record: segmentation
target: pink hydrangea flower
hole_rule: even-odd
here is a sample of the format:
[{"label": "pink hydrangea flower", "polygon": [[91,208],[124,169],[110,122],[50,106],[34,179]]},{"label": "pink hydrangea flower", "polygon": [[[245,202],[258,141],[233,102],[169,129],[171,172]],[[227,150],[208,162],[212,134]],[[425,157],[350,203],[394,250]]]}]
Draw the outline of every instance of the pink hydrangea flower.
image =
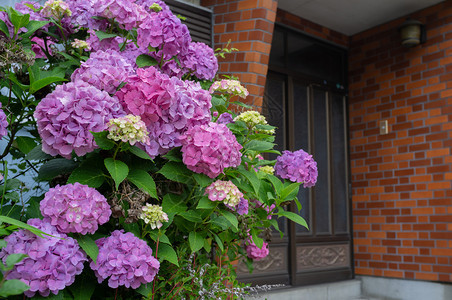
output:
[{"label": "pink hydrangea flower", "polygon": [[257,247],[251,237],[250,236],[247,242],[246,241],[245,249],[247,253],[247,256],[252,259],[258,261],[268,256],[269,252],[268,244],[269,243],[263,242],[263,247],[261,248]]},{"label": "pink hydrangea flower", "polygon": [[218,61],[213,49],[207,45],[203,43],[199,42],[191,42],[187,51],[181,53],[180,58],[179,57],[181,64],[185,69],[189,69],[183,73],[189,72],[195,76],[199,79],[212,80],[215,76],[218,70]]},{"label": "pink hydrangea flower", "polygon": [[243,195],[240,191],[231,181],[227,181],[217,180],[211,184],[206,188],[205,192],[208,196],[209,200],[214,201],[221,201],[225,204],[230,207],[234,207],[238,205],[241,201],[243,199]]},{"label": "pink hydrangea flower", "polygon": [[187,130],[187,132],[179,138],[182,142],[183,161],[187,168],[197,173],[203,173],[212,178],[217,177],[225,168],[232,167],[237,167],[241,162],[241,155],[240,151],[242,147],[237,141],[232,132],[223,124],[219,124],[211,122],[206,125],[197,125]]},{"label": "pink hydrangea flower", "polygon": [[317,163],[313,159],[311,155],[300,149],[300,150],[293,152],[287,151],[283,151],[283,154],[277,158],[277,161],[275,165],[275,174],[284,179],[287,179],[293,182],[302,182],[305,187],[310,187],[314,186],[317,180],[318,172],[317,167]]},{"label": "pink hydrangea flower", "polygon": [[136,4],[132,1],[126,0],[98,0],[94,2],[93,9],[93,14],[96,16],[104,17],[109,19],[113,19],[120,24],[123,29],[130,30],[139,26],[145,19],[149,18],[148,14],[144,8]]},{"label": "pink hydrangea flower", "polygon": [[40,203],[40,209],[43,216],[62,233],[76,232],[84,235],[88,233],[93,234],[97,231],[98,226],[108,222],[111,215],[111,210],[106,198],[95,189],[79,183],[74,183],[49,189],[44,198]]},{"label": "pink hydrangea flower", "polygon": [[47,48],[46,47],[46,42],[42,39],[38,37],[34,37],[30,40],[35,43],[33,44],[32,45],[32,51],[36,54],[36,58],[47,58],[46,53],[45,55],[44,49],[47,49],[47,50],[49,54],[49,55],[53,55],[50,45],[54,44],[55,43],[47,39]]},{"label": "pink hydrangea flower", "polygon": [[145,284],[151,282],[159,270],[160,264],[158,260],[152,256],[152,249],[148,246],[146,242],[136,237],[130,232],[124,233],[123,230],[114,230],[110,237],[98,239],[96,242],[99,248],[99,252],[96,263],[92,261],[90,265],[100,283],[108,278],[108,286],[112,288],[116,288],[120,286],[130,287],[134,289],[138,288],[141,284]]},{"label": "pink hydrangea flower", "polygon": [[73,81],[79,80],[84,81],[101,90],[104,90],[110,94],[114,94],[117,88],[122,82],[127,80],[128,76],[134,72],[132,65],[116,51],[110,49],[105,51],[100,50],[93,53],[87,61],[82,63],[80,67],[72,74],[71,79]]},{"label": "pink hydrangea flower", "polygon": [[89,33],[89,37],[85,40],[89,44],[91,51],[95,51],[104,50],[102,51],[113,50],[119,52],[120,48],[119,46],[124,40],[124,38],[118,36],[110,38],[106,38],[100,41],[96,34],[94,30],[90,29],[87,32]]},{"label": "pink hydrangea flower", "polygon": [[125,115],[118,101],[110,97],[107,92],[101,91],[87,83],[82,81],[76,81],[57,86],[55,90],[44,98],[37,106],[34,116],[37,121],[38,131],[42,139],[42,148],[44,152],[54,156],[58,154],[69,159],[73,150],[78,156],[82,156],[94,150],[97,146],[94,141],[94,138],[90,131],[99,132],[106,129],[106,125],[109,119]]},{"label": "pink hydrangea flower", "polygon": [[0,102],[0,140],[5,136],[9,133],[8,132],[7,130],[8,124],[7,117],[3,110],[1,109],[2,105]]},{"label": "pink hydrangea flower", "polygon": [[135,3],[142,6],[146,11],[150,12],[154,12],[155,10],[149,8],[153,5],[157,4],[161,9],[161,10],[165,10],[169,11],[170,9],[167,4],[163,3],[165,2],[161,0],[136,0]]},{"label": "pink hydrangea flower", "polygon": [[7,245],[0,252],[0,258],[4,264],[9,254],[22,253],[28,255],[25,259],[15,265],[12,271],[7,275],[7,279],[19,279],[31,287],[24,294],[28,297],[33,297],[37,291],[42,297],[47,297],[51,292],[56,295],[59,291],[72,284],[75,280],[75,276],[81,273],[83,269],[83,263],[87,260],[86,255],[80,248],[76,240],[60,232],[48,222],[38,219],[29,219],[27,223],[53,236],[44,236],[41,238],[30,232],[22,229],[11,234],[5,238]]}]

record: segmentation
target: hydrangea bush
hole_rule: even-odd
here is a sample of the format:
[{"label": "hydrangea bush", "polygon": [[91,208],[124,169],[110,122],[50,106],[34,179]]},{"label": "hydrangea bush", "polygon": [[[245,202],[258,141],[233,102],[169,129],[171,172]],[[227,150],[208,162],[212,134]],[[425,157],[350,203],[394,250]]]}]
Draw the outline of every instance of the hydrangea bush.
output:
[{"label": "hydrangea bush", "polygon": [[[317,179],[317,166],[311,155],[301,150],[281,154],[274,149],[274,129],[258,111],[238,101],[249,96],[246,87],[232,77],[218,75],[218,57],[225,56],[202,43],[193,41],[186,25],[160,0],[49,0],[43,4],[24,1],[0,11],[0,136],[2,140],[0,178],[2,197],[0,211],[0,268],[2,272],[0,296],[55,297],[59,299],[148,299],[241,298],[247,291],[247,284],[237,282],[233,261],[242,260],[252,269],[253,261],[264,259],[269,253],[269,230],[279,231],[277,218],[287,218],[306,227],[306,223],[298,213],[286,207],[293,202],[301,209],[297,197],[300,186],[313,187]],[[32,173],[28,181],[22,181],[23,175]],[[246,110],[238,114],[238,107]]]}]

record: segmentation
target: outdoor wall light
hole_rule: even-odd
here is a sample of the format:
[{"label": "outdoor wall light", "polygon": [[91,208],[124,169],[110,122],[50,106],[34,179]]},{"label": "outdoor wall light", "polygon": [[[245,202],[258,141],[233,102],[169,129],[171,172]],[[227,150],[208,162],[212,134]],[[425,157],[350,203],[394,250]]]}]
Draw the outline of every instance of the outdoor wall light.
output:
[{"label": "outdoor wall light", "polygon": [[425,25],[420,22],[416,20],[411,19],[407,19],[399,28],[400,33],[402,41],[402,45],[409,47],[413,47],[426,42],[426,34]]}]

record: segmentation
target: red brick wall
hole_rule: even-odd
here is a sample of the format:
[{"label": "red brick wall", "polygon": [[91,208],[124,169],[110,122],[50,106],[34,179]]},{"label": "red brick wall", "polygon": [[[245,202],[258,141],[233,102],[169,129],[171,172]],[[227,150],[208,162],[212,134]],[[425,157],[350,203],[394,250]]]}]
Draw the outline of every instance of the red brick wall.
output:
[{"label": "red brick wall", "polygon": [[[397,28],[406,18],[399,19],[351,37],[349,57],[350,123],[350,144],[353,192],[353,216],[356,274],[452,282],[452,158],[451,154],[452,140],[452,1],[447,1],[411,15],[411,17],[426,24],[427,42],[423,45],[408,49],[401,46]],[[379,135],[379,120],[389,120],[389,135]]]},{"label": "red brick wall", "polygon": [[214,12],[214,40],[215,48],[222,48],[231,40],[230,46],[239,50],[239,51],[232,54],[227,54],[224,60],[219,57],[219,68],[221,73],[237,76],[246,87],[251,95],[247,97],[246,102],[257,107],[261,107],[268,67],[268,63],[272,39],[274,24],[276,16],[277,0],[202,0],[201,5],[212,8]]}]

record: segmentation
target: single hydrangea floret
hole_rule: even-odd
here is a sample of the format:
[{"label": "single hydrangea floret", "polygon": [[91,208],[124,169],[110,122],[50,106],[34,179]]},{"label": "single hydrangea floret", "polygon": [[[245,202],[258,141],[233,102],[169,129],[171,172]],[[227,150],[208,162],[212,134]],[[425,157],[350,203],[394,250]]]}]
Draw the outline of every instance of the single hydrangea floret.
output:
[{"label": "single hydrangea floret", "polygon": [[231,95],[238,96],[245,99],[249,94],[249,93],[246,88],[241,85],[240,81],[236,80],[226,79],[224,79],[220,81],[215,81],[212,85],[209,90],[210,94],[216,91],[222,93],[226,93]]},{"label": "single hydrangea floret", "polygon": [[119,286],[136,289],[142,285],[151,282],[159,270],[160,264],[158,260],[152,256],[152,249],[148,246],[146,242],[138,238],[133,234],[129,232],[126,233],[122,230],[116,230],[111,233],[111,236],[97,240],[96,243],[99,248],[99,252],[96,263],[91,261],[90,266],[97,278],[99,283],[108,278],[108,286],[115,289]]},{"label": "single hydrangea floret", "polygon": [[130,114],[123,117],[111,119],[107,125],[107,129],[109,132],[107,138],[117,141],[127,142],[133,145],[138,142],[149,144],[149,134],[144,123],[139,116],[130,115]]},{"label": "single hydrangea floret", "polygon": [[182,144],[182,153],[183,161],[187,168],[197,173],[201,173],[205,174],[211,178],[214,178],[221,174],[225,168],[232,167],[237,167],[241,162],[241,155],[240,151],[242,147],[237,141],[233,133],[223,124],[219,124],[211,122],[206,125],[198,125],[188,129],[186,133],[180,137]]},{"label": "single hydrangea floret", "polygon": [[1,102],[0,104],[0,140],[5,136],[9,133],[8,132],[7,130],[8,124],[7,117],[5,113],[1,108],[2,106]]},{"label": "single hydrangea floret", "polygon": [[240,191],[231,181],[227,181],[217,180],[210,185],[206,188],[205,192],[208,196],[209,200],[214,201],[221,201],[230,207],[234,207],[237,206],[243,197],[243,195]]},{"label": "single hydrangea floret", "polygon": [[268,124],[264,116],[259,113],[260,112],[254,111],[246,111],[234,118],[234,121],[242,121],[246,124],[248,128],[252,130],[256,130],[258,132],[269,134],[274,134],[274,129],[270,129],[268,130],[256,128],[254,128],[258,125],[268,125]]},{"label": "single hydrangea floret", "polygon": [[146,224],[150,224],[151,228],[154,229],[158,229],[162,227],[164,222],[168,222],[168,216],[164,211],[163,213],[162,207],[158,205],[146,204],[147,205],[142,208],[142,212],[139,218],[143,220]]},{"label": "single hydrangea floret", "polygon": [[4,239],[7,244],[0,252],[0,258],[4,264],[10,254],[21,253],[28,255],[23,260],[15,264],[14,268],[8,273],[6,280],[18,279],[30,286],[30,289],[24,292],[25,296],[33,297],[37,291],[41,296],[45,297],[49,296],[50,292],[56,295],[60,291],[71,285],[75,280],[75,276],[82,273],[84,263],[87,259],[86,255],[80,248],[78,242],[74,239],[60,232],[53,226],[45,220],[35,219],[28,219],[27,224],[35,227],[50,235],[46,235],[39,237],[27,230],[22,229],[14,232]]},{"label": "single hydrangea floret", "polygon": [[108,222],[111,215],[111,210],[106,198],[95,189],[79,183],[75,183],[62,186],[57,186],[49,189],[44,198],[40,203],[40,209],[43,216],[54,226],[61,232],[66,233],[72,232],[79,233],[83,235],[88,234],[93,234],[97,231],[98,226]]},{"label": "single hydrangea floret", "polygon": [[317,168],[317,164],[314,160],[311,155],[300,149],[300,150],[294,152],[288,151],[283,151],[282,155],[278,157],[275,166],[275,174],[284,179],[287,179],[293,182],[302,182],[305,187],[310,187],[314,186],[317,180],[318,172]]}]

